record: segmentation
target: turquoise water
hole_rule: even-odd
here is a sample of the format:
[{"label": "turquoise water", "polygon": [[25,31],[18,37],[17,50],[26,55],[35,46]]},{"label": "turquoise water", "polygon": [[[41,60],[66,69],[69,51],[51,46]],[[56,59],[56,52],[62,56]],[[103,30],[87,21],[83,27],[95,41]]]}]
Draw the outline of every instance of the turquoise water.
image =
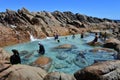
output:
[{"label": "turquoise water", "polygon": [[[94,63],[94,60],[113,60],[114,58],[113,54],[115,53],[109,53],[104,51],[100,51],[97,53],[93,54],[93,53],[88,50],[90,50],[94,48],[96,47],[94,47],[88,46],[86,43],[93,40],[94,39],[94,35],[86,36],[85,38],[81,39],[79,34],[74,36],[76,37],[73,40],[71,35],[69,36],[64,36],[59,37],[60,43],[59,43],[52,38],[54,37],[49,37],[45,39],[42,39],[26,43],[14,45],[12,46],[8,46],[4,48],[5,50],[11,54],[12,54],[11,50],[14,49],[16,49],[21,53],[23,54],[20,54],[22,60],[22,64],[29,64],[33,62],[40,56],[37,51],[39,48],[38,42],[40,41],[44,46],[46,51],[47,52],[43,55],[49,57],[53,60],[51,68],[50,67],[49,72],[54,71],[64,72],[67,73],[72,74],[78,70],[90,65]],[[57,46],[61,45],[63,44],[69,44],[73,45],[71,49],[52,49]],[[66,39],[65,37],[66,37],[68,38]],[[80,53],[82,54],[79,54]]]}]

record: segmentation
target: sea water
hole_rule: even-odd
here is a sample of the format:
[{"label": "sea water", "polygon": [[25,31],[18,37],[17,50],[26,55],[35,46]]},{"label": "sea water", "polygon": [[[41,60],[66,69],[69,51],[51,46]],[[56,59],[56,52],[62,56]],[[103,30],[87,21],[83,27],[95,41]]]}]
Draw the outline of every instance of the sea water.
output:
[{"label": "sea water", "polygon": [[[79,34],[74,36],[76,37],[73,40],[72,35],[66,36],[60,36],[59,38],[60,42],[58,42],[52,37],[48,37],[45,39],[38,39],[34,41],[34,40],[29,42],[15,45],[11,46],[8,46],[4,48],[8,53],[13,54],[11,51],[12,49],[16,49],[21,53],[20,56],[22,60],[22,64],[26,64],[28,65],[35,61],[36,59],[40,57],[40,56],[37,51],[38,51],[39,47],[38,42],[41,42],[44,46],[46,51],[45,52],[44,56],[50,57],[52,60],[52,65],[50,69],[49,68],[49,72],[52,72],[57,71],[66,73],[71,74],[72,74],[78,70],[79,70],[94,63],[95,60],[114,60],[114,56],[112,54],[114,53],[111,53],[111,54],[107,52],[99,51],[99,52],[95,54],[91,52],[88,51],[96,47],[93,47],[88,45],[85,43],[92,41],[94,39],[94,35],[92,34],[88,36],[84,37],[86,38],[81,39]],[[54,49],[54,47],[61,45],[63,44],[69,44],[73,46],[72,48],[68,49]]]}]

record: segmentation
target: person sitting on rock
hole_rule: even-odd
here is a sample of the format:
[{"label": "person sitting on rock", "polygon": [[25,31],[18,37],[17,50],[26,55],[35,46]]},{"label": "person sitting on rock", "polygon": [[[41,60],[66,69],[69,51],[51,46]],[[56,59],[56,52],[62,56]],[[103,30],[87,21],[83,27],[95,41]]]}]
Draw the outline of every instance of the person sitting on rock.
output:
[{"label": "person sitting on rock", "polygon": [[19,57],[19,52],[15,49],[12,50],[13,54],[10,58],[10,63],[13,64],[20,64],[21,62],[20,55]]},{"label": "person sitting on rock", "polygon": [[39,52],[38,50],[39,54],[40,54],[44,55],[45,53],[45,49],[43,45],[39,42],[38,45],[39,43]]},{"label": "person sitting on rock", "polygon": [[98,35],[99,34],[95,33],[95,39],[94,37],[93,43],[97,42],[98,40]]}]

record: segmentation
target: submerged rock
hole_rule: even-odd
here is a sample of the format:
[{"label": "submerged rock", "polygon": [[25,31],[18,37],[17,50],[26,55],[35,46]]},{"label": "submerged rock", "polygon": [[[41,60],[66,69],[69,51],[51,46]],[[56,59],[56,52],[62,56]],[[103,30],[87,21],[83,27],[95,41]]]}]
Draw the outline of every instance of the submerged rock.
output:
[{"label": "submerged rock", "polygon": [[36,61],[32,63],[32,66],[35,66],[40,67],[45,70],[48,71],[52,64],[52,59],[48,57],[42,56],[40,57],[39,57]]},{"label": "submerged rock", "polygon": [[81,57],[82,56],[77,56],[73,61],[75,65],[79,66],[79,67],[83,68],[89,65],[86,59]]},{"label": "submerged rock", "polygon": [[86,43],[91,46],[102,46],[102,43],[101,42],[97,42],[93,43],[93,41]]},{"label": "submerged rock", "polygon": [[29,51],[24,50],[19,52],[20,54],[20,56],[24,56],[30,53]]},{"label": "submerged rock", "polygon": [[70,44],[62,44],[64,45],[60,45],[56,47],[53,48],[55,49],[71,49],[72,47],[72,45]]},{"label": "submerged rock", "polygon": [[56,69],[69,68],[68,64],[60,63],[55,63],[54,66]]},{"label": "submerged rock", "polygon": [[116,58],[117,60],[117,56],[118,52],[113,49],[105,48],[95,48],[91,50],[88,50],[93,53],[97,53],[95,54],[100,53],[102,54],[100,55],[104,55],[104,54],[109,56],[113,56],[115,60]]},{"label": "submerged rock", "polygon": [[62,53],[58,53],[56,57],[61,60],[63,60],[67,58],[68,56],[68,54],[64,52],[60,52]]},{"label": "submerged rock", "polygon": [[112,49],[106,48],[95,48],[91,50],[88,51],[95,53],[96,53],[100,51],[110,52],[113,53],[111,52],[115,53],[116,53],[116,51]]}]

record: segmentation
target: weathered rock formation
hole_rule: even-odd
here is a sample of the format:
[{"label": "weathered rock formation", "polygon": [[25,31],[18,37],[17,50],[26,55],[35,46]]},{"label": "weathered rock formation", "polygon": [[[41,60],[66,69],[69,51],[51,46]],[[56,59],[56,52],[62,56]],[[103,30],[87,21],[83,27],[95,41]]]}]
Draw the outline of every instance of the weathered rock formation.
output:
[{"label": "weathered rock formation", "polygon": [[111,38],[107,40],[106,40],[105,44],[103,46],[107,48],[111,48],[116,50],[116,51],[120,52],[120,48],[119,44],[120,46],[120,41],[116,39],[112,38]]},{"label": "weathered rock formation", "polygon": [[[19,9],[18,11],[14,11],[7,9],[6,12],[1,12],[0,15],[0,46],[4,46],[13,44],[18,43],[25,42],[30,40],[30,34],[37,38],[45,38],[47,36],[53,36],[54,32],[58,33],[60,35],[66,35],[74,33],[80,33],[81,31],[81,29],[85,28],[86,30],[97,29],[105,28],[106,29],[111,28],[115,28],[119,26],[120,25],[118,21],[116,21],[108,19],[102,19],[94,17],[90,17],[85,15],[78,14],[74,14],[71,12],[58,12],[60,11],[50,12],[43,11],[39,12],[29,12],[27,9],[23,8],[21,10]],[[118,28],[117,29],[118,31]]]},{"label": "weathered rock formation", "polygon": [[76,79],[77,80],[119,80],[120,78],[120,61],[118,60],[114,61],[109,61],[96,63],[81,70],[77,71],[74,75]]},{"label": "weathered rock formation", "polygon": [[17,64],[17,65],[3,64],[1,65],[0,63],[0,80],[43,80],[44,76],[47,74],[46,71],[42,70],[41,68],[33,67],[25,65]]},{"label": "weathered rock formation", "polygon": [[44,80],[76,80],[73,75],[66,74],[61,72],[50,72],[52,73],[48,73],[45,77]]},{"label": "weathered rock formation", "polygon": [[10,57],[10,53],[9,55],[3,48],[0,48],[0,61],[8,61]]}]

